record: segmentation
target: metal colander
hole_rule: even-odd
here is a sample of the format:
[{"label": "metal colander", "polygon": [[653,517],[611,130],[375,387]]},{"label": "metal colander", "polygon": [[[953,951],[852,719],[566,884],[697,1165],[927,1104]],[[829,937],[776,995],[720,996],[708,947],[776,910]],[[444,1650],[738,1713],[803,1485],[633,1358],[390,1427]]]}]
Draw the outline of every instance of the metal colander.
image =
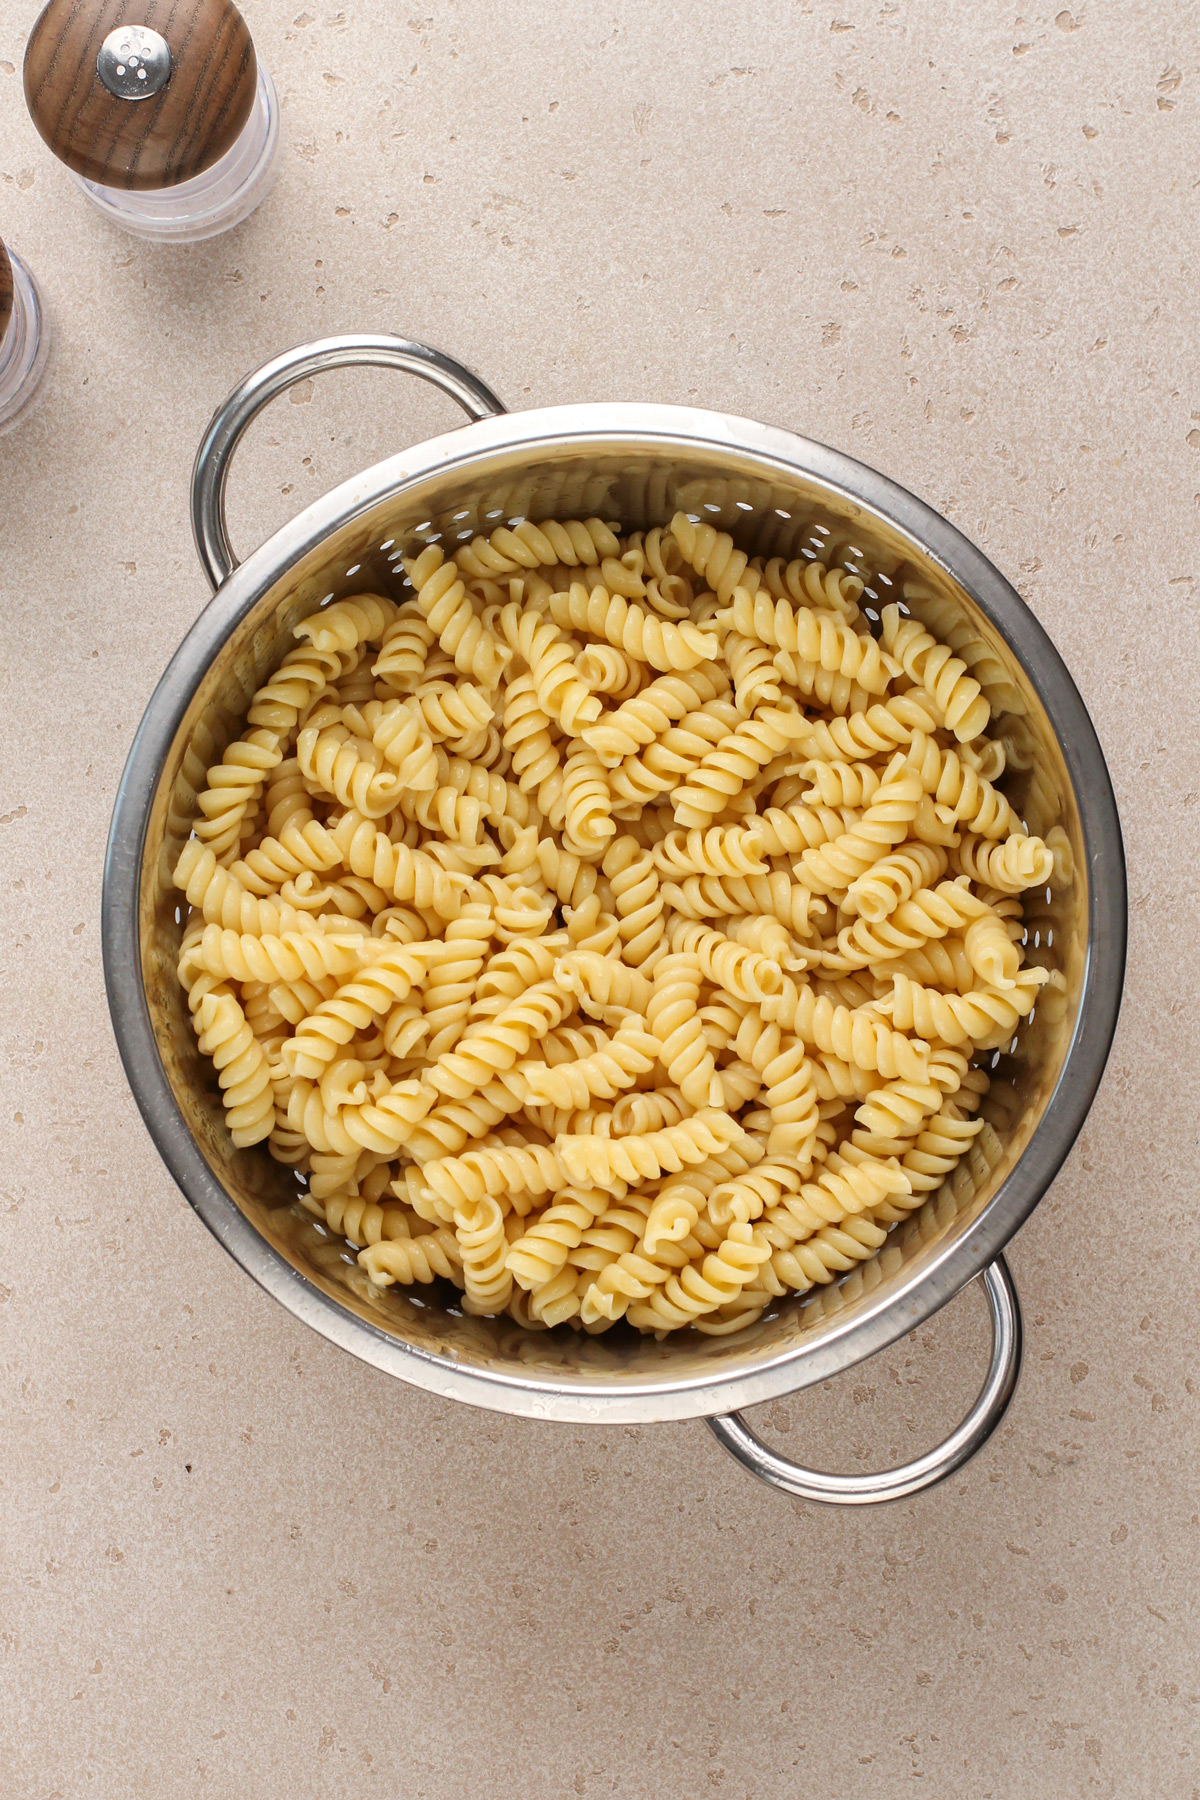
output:
[{"label": "metal colander", "polygon": [[[308,1325],[374,1366],[443,1395],[530,1417],[612,1424],[706,1416],[744,1462],[791,1493],[864,1501],[909,1493],[951,1471],[978,1447],[1004,1411],[1019,1364],[1019,1314],[1000,1251],[1050,1185],[1082,1124],[1108,1057],[1125,964],[1125,878],[1118,815],[1102,753],[1078,691],[1045,632],[1001,574],[947,521],[878,473],[806,438],[736,417],[661,405],[593,404],[507,414],[482,382],[445,356],[391,337],[333,338],[280,356],[242,384],[215,416],[196,460],[192,502],[198,549],[217,593],[171,661],[141,721],[117,795],[105,876],[103,936],[110,1009],[131,1087],[161,1154],[192,1206],[243,1268]],[[183,914],[170,874],[191,826],[206,770],[241,731],[250,696],[293,643],[292,626],[325,600],[362,590],[395,591],[400,557],[435,534],[450,544],[522,518],[601,516],[632,530],[667,523],[678,508],[710,520],[750,553],[837,559],[862,571],[874,608],[898,598],[968,664],[987,695],[1007,756],[1006,793],[1033,833],[1065,832],[1069,880],[1025,897],[1032,959],[1062,972],[1066,990],[1045,997],[995,1064],[983,1114],[991,1126],[953,1178],[891,1234],[880,1253],[835,1284],[777,1305],[746,1331],[718,1339],[681,1332],[659,1343],[623,1328],[595,1337],[463,1315],[451,1290],[373,1289],[350,1249],[298,1206],[296,1178],[262,1151],[232,1148],[213,1071],[199,1055],[175,969]],[[912,1329],[983,1272],[995,1325],[990,1376],[968,1419],[944,1446],[889,1476],[824,1476],[798,1469],[764,1448],[740,1419],[714,1417],[791,1392],[841,1372]],[[269,399],[303,377],[348,363],[380,363],[432,379],[462,403],[475,422],[383,461],[317,501],[237,567],[224,532],[223,495],[231,455],[246,425]]]}]

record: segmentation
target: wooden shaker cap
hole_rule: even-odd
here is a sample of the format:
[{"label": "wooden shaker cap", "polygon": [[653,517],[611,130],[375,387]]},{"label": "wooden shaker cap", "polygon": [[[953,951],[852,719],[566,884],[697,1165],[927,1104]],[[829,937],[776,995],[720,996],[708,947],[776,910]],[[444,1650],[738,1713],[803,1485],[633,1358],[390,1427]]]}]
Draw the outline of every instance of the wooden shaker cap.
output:
[{"label": "wooden shaker cap", "polygon": [[[25,96],[34,125],[53,153],[77,174],[102,185],[129,190],[156,190],[175,186],[205,171],[230,149],[250,117],[257,83],[257,60],[245,21],[230,0],[50,0],[32,28],[24,61]],[[109,34],[131,26],[143,26],[165,38],[171,57],[170,76],[161,90],[131,99],[117,97],[100,79],[96,61]]]},{"label": "wooden shaker cap", "polygon": [[14,291],[11,261],[2,240],[0,240],[0,344],[2,344],[10,322],[14,300]]}]

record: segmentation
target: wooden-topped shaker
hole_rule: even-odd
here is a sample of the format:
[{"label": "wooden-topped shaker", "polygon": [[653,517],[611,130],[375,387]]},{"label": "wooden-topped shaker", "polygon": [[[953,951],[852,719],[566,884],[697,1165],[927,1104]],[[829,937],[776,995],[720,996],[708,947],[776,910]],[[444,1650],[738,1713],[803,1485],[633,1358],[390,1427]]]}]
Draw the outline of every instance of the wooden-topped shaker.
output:
[{"label": "wooden-topped shaker", "polygon": [[188,240],[213,234],[243,220],[263,197],[273,176],[279,136],[278,105],[270,78],[260,66],[245,22],[232,0],[49,0],[30,33],[24,64],[25,95],[33,122],[48,147],[75,175],[90,197],[116,222],[144,236]]},{"label": "wooden-topped shaker", "polygon": [[0,240],[0,344],[1,346],[8,328],[13,308],[13,273],[9,254]]},{"label": "wooden-topped shaker", "polygon": [[52,340],[45,305],[34,278],[20,258],[0,241],[0,436],[4,435],[26,414],[37,397],[50,362]]}]

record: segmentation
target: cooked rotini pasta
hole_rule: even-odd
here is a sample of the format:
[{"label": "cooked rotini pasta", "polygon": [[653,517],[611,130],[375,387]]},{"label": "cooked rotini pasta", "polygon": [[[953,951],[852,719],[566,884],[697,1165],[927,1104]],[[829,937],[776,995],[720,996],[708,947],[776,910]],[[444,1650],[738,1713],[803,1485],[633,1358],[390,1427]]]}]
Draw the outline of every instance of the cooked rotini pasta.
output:
[{"label": "cooked rotini pasta", "polygon": [[627,599],[600,586],[590,592],[583,583],[575,581],[566,594],[554,594],[551,600],[551,615],[557,625],[601,639],[662,671],[686,671],[713,659],[719,645],[716,635],[685,622],[678,626],[663,621]]},{"label": "cooked rotini pasta", "polygon": [[1005,1048],[1037,1006],[1063,1011],[1063,976],[1027,960],[1021,895],[1072,881],[1072,848],[1061,829],[1033,836],[1048,809],[1020,812],[997,784],[1019,762],[987,728],[986,651],[954,627],[946,643],[896,603],[881,607],[857,551],[762,560],[714,524],[678,512],[670,524],[626,535],[613,520],[515,519],[452,550],[435,538],[410,542],[396,596],[348,595],[298,623],[295,645],[251,698],[242,737],[197,761],[194,828],[174,871],[188,907],[178,965],[201,1053],[212,1061],[232,1140],[294,1170],[308,1214],[349,1245],[374,1288],[451,1283],[463,1309],[538,1329],[738,1332],[782,1300],[855,1270],[940,1184],[986,1176],[1000,1158],[995,1129],[978,1115],[988,1078],[971,1058]]}]

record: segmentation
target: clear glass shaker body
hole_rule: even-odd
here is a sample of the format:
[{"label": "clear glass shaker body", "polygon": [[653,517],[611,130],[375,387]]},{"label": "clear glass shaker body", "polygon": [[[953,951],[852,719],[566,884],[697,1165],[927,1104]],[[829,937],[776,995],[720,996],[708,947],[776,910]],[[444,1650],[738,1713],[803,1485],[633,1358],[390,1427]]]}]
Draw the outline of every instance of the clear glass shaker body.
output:
[{"label": "clear glass shaker body", "polygon": [[13,294],[12,310],[0,346],[0,435],[7,433],[26,417],[43,392],[53,350],[52,327],[43,297],[31,272],[17,255],[5,247],[0,247],[0,254],[6,253],[11,267]]}]

